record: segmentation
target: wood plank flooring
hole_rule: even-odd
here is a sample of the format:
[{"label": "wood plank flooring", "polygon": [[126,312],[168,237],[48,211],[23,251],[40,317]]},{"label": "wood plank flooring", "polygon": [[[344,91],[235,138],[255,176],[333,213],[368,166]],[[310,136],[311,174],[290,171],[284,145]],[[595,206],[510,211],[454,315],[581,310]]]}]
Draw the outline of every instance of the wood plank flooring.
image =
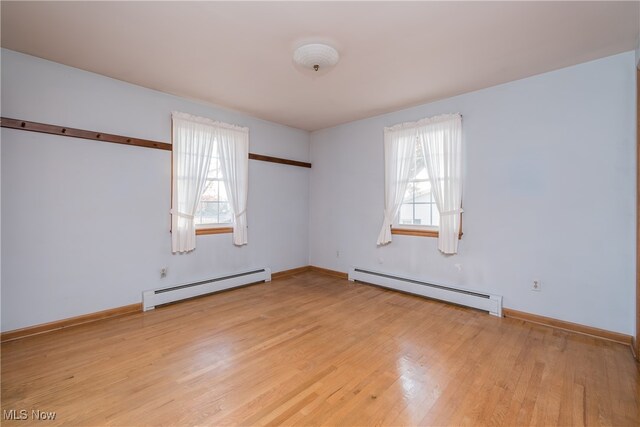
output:
[{"label": "wood plank flooring", "polygon": [[[627,346],[510,319],[501,319],[479,312],[311,272],[306,272],[279,280],[196,299],[152,311],[93,323],[2,344],[1,404],[3,411],[28,410],[28,421],[2,420],[3,425],[219,425],[503,425],[591,425],[640,426],[640,372]],[[31,420],[31,410],[56,411],[56,420],[40,421]]]}]

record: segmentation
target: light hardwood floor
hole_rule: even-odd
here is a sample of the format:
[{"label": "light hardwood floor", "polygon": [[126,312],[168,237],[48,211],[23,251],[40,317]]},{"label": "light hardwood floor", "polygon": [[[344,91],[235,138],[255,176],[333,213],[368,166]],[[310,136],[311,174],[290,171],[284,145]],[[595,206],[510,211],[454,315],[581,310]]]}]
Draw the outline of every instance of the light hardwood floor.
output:
[{"label": "light hardwood floor", "polygon": [[[593,425],[640,426],[640,372],[627,346],[475,311],[310,272],[271,282],[200,298],[148,312],[107,320],[2,344],[2,409],[56,411],[57,418],[37,425],[360,425]],[[34,425],[33,422],[6,422],[2,425]]]}]

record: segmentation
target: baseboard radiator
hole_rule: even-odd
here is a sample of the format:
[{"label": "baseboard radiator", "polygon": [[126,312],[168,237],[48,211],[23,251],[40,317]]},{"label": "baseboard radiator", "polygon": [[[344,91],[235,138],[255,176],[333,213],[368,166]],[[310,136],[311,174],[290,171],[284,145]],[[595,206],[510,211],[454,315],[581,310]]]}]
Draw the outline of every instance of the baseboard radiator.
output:
[{"label": "baseboard radiator", "polygon": [[202,281],[153,290],[144,291],[142,299],[143,301],[143,310],[146,311],[153,309],[157,306],[207,294],[229,289],[250,284],[271,281],[271,271],[268,267],[254,270],[227,275]]},{"label": "baseboard radiator", "polygon": [[431,298],[486,311],[495,316],[502,317],[502,297],[459,288],[430,283],[414,279],[378,272],[357,268],[352,268],[349,272],[349,280],[361,282]]}]

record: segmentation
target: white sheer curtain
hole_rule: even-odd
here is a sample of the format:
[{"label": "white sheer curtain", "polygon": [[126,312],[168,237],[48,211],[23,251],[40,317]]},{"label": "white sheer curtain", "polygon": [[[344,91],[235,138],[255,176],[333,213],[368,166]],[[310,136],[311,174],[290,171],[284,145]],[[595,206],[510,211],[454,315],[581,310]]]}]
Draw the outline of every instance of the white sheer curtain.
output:
[{"label": "white sheer curtain", "polygon": [[417,136],[415,127],[401,124],[393,127],[384,129],[384,151],[385,173],[385,204],[383,225],[378,237],[377,244],[382,245],[386,244],[392,241],[391,227],[400,207],[406,191],[412,167],[415,162]]},{"label": "white sheer curtain", "polygon": [[446,254],[457,254],[460,227],[462,192],[462,142],[462,118],[460,114],[446,114],[427,119],[421,120],[418,124],[417,130],[420,144],[422,148],[435,202],[440,214],[440,220],[438,244],[439,250]]},{"label": "white sheer curtain", "polygon": [[220,160],[223,178],[226,190],[233,213],[233,243],[239,246],[247,244],[247,217],[246,212],[248,189],[248,129],[230,125],[226,125],[218,128],[217,132],[220,154]]},{"label": "white sheer curtain", "polygon": [[187,252],[195,249],[196,237],[194,216],[202,194],[214,147],[215,136],[214,129],[206,120],[183,113],[175,112],[172,115],[173,126],[172,145],[172,164],[173,172],[172,195],[172,253]]}]

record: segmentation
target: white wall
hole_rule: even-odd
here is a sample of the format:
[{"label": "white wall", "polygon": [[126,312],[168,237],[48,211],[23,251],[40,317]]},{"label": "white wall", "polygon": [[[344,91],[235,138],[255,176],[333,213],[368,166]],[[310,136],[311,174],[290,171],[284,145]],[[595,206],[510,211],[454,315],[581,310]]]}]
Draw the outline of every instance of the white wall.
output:
[{"label": "white wall", "polygon": [[[314,132],[311,136],[310,227],[310,264],[345,272],[353,265],[417,277],[429,281],[502,294],[506,307],[629,334],[634,331],[635,245],[635,56],[633,51],[421,106]],[[383,127],[449,112],[462,112],[465,156],[464,233],[458,256],[445,256],[438,252],[434,238],[395,236],[391,245],[376,248],[376,238],[382,223],[383,197]],[[530,291],[532,280],[541,279],[542,292]]]},{"label": "white wall", "polygon": [[[634,329],[635,167],[634,51],[418,107],[319,131],[311,134],[311,170],[250,160],[249,246],[234,248],[229,234],[198,237],[198,249],[189,255],[171,255],[168,228],[170,169],[168,152],[1,129],[2,327],[4,331],[138,302],[141,290],[182,283],[257,266],[270,266],[276,271],[310,264],[343,271],[355,265],[501,294],[507,307],[630,334]],[[171,109],[250,126],[252,152],[309,161],[309,133],[132,85],[7,50],[2,50],[2,116],[19,118],[169,142]],[[378,248],[374,245],[382,219],[382,127],[455,110],[463,113],[465,160],[464,235],[458,256],[446,257],[437,252],[435,239],[396,235],[390,246]],[[543,291],[537,294],[529,290],[532,279],[541,279]],[[159,279],[159,268],[168,266],[168,278]]]},{"label": "white wall", "polygon": [[[308,169],[255,161],[249,161],[250,184],[248,205],[249,245],[240,248],[233,246],[230,234],[198,236],[196,251],[185,255],[171,255],[169,227],[170,191],[170,152],[2,129],[1,157],[2,209],[2,327],[4,331],[139,302],[142,290],[188,282],[255,267],[267,266],[277,271],[308,265]],[[2,49],[2,116],[170,142],[170,111],[179,110],[249,127],[251,152],[305,161],[309,158],[309,132],[294,129],[132,85],[102,76]],[[159,268],[168,267],[168,278],[160,279]]]}]

